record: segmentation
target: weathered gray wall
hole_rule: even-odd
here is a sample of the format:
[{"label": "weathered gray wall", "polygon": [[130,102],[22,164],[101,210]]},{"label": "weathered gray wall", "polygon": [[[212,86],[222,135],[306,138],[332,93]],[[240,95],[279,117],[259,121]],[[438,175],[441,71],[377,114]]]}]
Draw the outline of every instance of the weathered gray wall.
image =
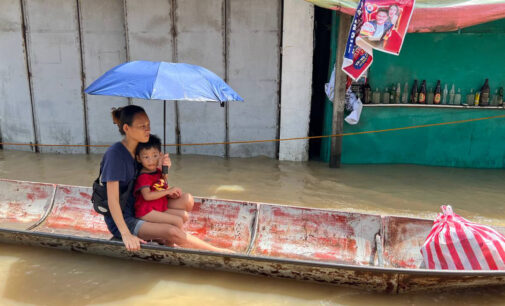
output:
[{"label": "weathered gray wall", "polygon": [[[77,2],[65,0],[24,0],[27,39],[28,59],[31,68],[35,122],[35,126],[39,142],[43,144],[85,144],[84,104],[82,91],[80,37],[77,14]],[[83,147],[41,147],[40,152],[80,153],[85,152]]]},{"label": "weathered gray wall", "polygon": [[[80,15],[83,64],[86,86],[90,85],[92,82],[112,67],[118,65],[126,60],[126,49],[124,31],[124,15],[118,12],[123,12],[123,0],[79,0]],[[112,123],[110,113],[111,107],[119,107],[127,104],[127,98],[85,95],[84,97],[87,108],[87,129],[90,144],[111,144],[118,140],[118,131]],[[89,151],[94,153],[103,152],[106,148],[95,148],[91,147]]]},{"label": "weathered gray wall", "polygon": [[[23,21],[21,4],[19,0],[11,0],[7,1],[0,1],[0,59],[0,106],[0,130],[2,141],[7,142],[36,143],[35,139],[30,92],[22,27]],[[31,150],[31,147],[3,146],[9,149]]]},{"label": "weathered gray wall", "polygon": [[[0,5],[0,57],[10,59],[0,61],[0,135],[3,142],[54,144],[110,144],[120,139],[117,129],[111,122],[110,107],[134,103],[143,106],[150,116],[153,132],[162,137],[164,127],[167,134],[167,143],[191,143],[267,139],[277,138],[279,134],[281,14],[281,0],[107,0],[1,0]],[[224,108],[215,103],[179,102],[167,101],[167,125],[162,127],[163,102],[83,95],[81,90],[111,67],[128,60],[176,61],[196,64],[208,68],[224,79],[245,99],[245,103],[233,102]],[[181,153],[238,156],[242,157],[261,155],[276,157],[279,145],[275,143],[181,147]],[[42,152],[85,153],[85,147],[41,147]],[[103,152],[103,148],[90,148],[89,152]],[[27,30],[23,32],[23,20]],[[169,152],[177,152],[172,146]]]},{"label": "weathered gray wall", "polygon": [[[176,25],[177,61],[191,63],[202,66],[212,71],[222,78],[225,79],[225,62],[224,49],[226,30],[225,23],[225,0],[185,0],[177,2]],[[226,129],[225,108],[220,107],[219,103],[181,102],[179,106],[179,119],[181,131],[181,143],[199,142],[198,143],[225,141],[226,135]],[[225,156],[225,144],[200,147],[194,146],[182,147],[181,152]]]},{"label": "weathered gray wall", "polygon": [[[281,12],[280,1],[262,0],[235,0],[230,2],[229,63],[229,84],[243,96],[247,103],[240,104],[236,103],[229,105],[229,130],[230,140],[238,141],[247,140],[275,139],[278,135],[278,121],[280,57],[280,26]],[[235,144],[230,146],[230,156],[247,156],[266,155],[272,157],[276,156],[277,144],[273,142],[254,144]]]},{"label": "weathered gray wall", "polygon": [[[175,60],[173,51],[174,45],[173,29],[172,4],[172,0],[147,0],[143,1],[133,0],[125,0],[124,14],[126,18],[125,34],[127,42],[128,57],[128,61],[139,60],[164,61],[171,62]],[[166,129],[166,142],[170,144],[176,143],[176,114],[174,102],[168,101],[166,114],[167,124],[163,127],[163,101],[153,100],[131,99],[133,103],[144,107],[150,118],[152,133],[157,135],[163,140],[163,128]],[[175,147],[169,147],[168,152],[175,153]]]}]

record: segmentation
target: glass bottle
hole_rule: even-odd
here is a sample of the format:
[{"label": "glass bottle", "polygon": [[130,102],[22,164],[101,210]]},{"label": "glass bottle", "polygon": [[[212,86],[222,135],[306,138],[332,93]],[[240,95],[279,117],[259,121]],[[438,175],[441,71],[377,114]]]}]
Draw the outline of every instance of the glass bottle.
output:
[{"label": "glass bottle", "polygon": [[499,93],[498,104],[499,102],[498,106],[504,106],[505,108],[505,104],[503,100],[504,96],[504,91],[503,87],[500,87],[499,90],[498,95]]},{"label": "glass bottle", "polygon": [[406,104],[408,100],[408,82],[405,82],[403,91],[402,96],[402,100],[400,101],[404,104]]},{"label": "glass bottle", "polygon": [[369,82],[369,79],[367,78],[364,86],[363,95],[363,103],[366,104],[370,104],[372,99],[371,94],[372,94],[371,89]]},{"label": "glass bottle", "polygon": [[415,104],[417,103],[418,97],[418,85],[417,87],[418,81],[416,80],[414,80],[414,83],[411,92],[410,103]]},{"label": "glass bottle", "polygon": [[418,99],[418,103],[422,104],[426,104],[426,81],[424,80],[423,79],[419,93]]},{"label": "glass bottle", "polygon": [[396,85],[394,83],[392,88],[391,88],[389,100],[389,104],[394,104],[395,102],[396,89]]},{"label": "glass bottle", "polygon": [[382,103],[385,104],[389,104],[390,97],[389,88],[386,88],[386,89],[383,94],[383,96]]},{"label": "glass bottle", "polygon": [[490,97],[490,90],[488,82],[488,79],[486,79],[484,84],[481,89],[480,93],[479,106],[487,106],[489,105]]},{"label": "glass bottle", "polygon": [[380,101],[381,95],[377,87],[376,90],[373,92],[372,97],[372,103],[375,104],[380,104]]},{"label": "glass bottle", "polygon": [[457,92],[454,97],[454,104],[457,105],[461,105],[462,103],[461,96],[461,92],[459,87],[457,90]]},{"label": "glass bottle", "polygon": [[441,102],[441,89],[440,80],[438,80],[436,86],[434,94],[433,103],[434,104],[440,104]]},{"label": "glass bottle", "polygon": [[449,93],[449,104],[454,105],[455,103],[454,99],[455,93],[455,86],[456,85],[452,84],[451,89]]},{"label": "glass bottle", "polygon": [[427,104],[433,104],[434,96],[434,92],[433,92],[431,87],[430,87],[427,94],[427,101],[426,99]]},{"label": "glass bottle", "polygon": [[496,89],[494,95],[492,97],[490,105],[493,106],[498,106],[499,102],[498,101],[499,94],[498,96],[498,89]]},{"label": "glass bottle", "polygon": [[468,106],[472,106],[474,105],[475,95],[473,90],[472,88],[470,92],[467,96],[466,103]]},{"label": "glass bottle", "polygon": [[479,106],[480,97],[480,93],[481,92],[477,91],[474,98],[474,104],[472,105],[476,106]]},{"label": "glass bottle", "polygon": [[446,83],[444,86],[442,97],[442,101],[441,104],[447,104],[448,100],[447,101],[448,92],[448,88]]},{"label": "glass bottle", "polygon": [[397,104],[401,103],[401,86],[399,82],[398,82],[396,87],[395,96],[395,103]]}]

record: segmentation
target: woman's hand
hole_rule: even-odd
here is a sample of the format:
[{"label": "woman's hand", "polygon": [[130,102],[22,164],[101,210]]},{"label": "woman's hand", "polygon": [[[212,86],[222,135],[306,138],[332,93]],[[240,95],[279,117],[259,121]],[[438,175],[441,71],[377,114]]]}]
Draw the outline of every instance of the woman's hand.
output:
[{"label": "woman's hand", "polygon": [[180,188],[176,187],[173,187],[167,190],[167,196],[170,198],[175,199],[179,198],[182,194],[182,190]]},{"label": "woman's hand", "polygon": [[127,234],[122,235],[122,239],[125,246],[128,251],[136,251],[140,250],[140,245],[141,243],[144,244],[147,242],[141,239],[136,236],[132,235],[131,233],[127,233]]},{"label": "woman's hand", "polygon": [[169,169],[171,166],[171,160],[168,153],[164,154],[164,155],[162,159],[162,166],[167,166]]}]

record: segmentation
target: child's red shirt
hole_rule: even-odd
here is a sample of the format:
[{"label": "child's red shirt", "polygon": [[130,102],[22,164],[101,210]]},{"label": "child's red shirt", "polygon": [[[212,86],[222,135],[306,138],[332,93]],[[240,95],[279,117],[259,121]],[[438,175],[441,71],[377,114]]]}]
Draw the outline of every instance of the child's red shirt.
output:
[{"label": "child's red shirt", "polygon": [[134,189],[135,201],[135,217],[139,218],[145,215],[153,210],[164,212],[167,208],[168,202],[168,198],[165,196],[159,199],[149,201],[145,200],[141,192],[141,188],[150,188],[150,191],[163,190],[168,188],[167,184],[162,179],[162,174],[159,168],[156,172],[148,173],[141,173],[137,178]]}]

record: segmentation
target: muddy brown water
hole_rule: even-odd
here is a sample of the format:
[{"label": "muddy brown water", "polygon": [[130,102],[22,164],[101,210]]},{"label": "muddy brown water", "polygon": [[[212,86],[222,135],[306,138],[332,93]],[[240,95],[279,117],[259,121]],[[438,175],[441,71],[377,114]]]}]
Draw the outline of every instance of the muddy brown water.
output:
[{"label": "muddy brown water", "polygon": [[[277,279],[129,261],[47,249],[0,244],[0,305],[85,305],[89,304],[112,305],[424,305],[440,304],[447,305],[505,305],[505,286],[445,292],[429,292],[394,296],[332,286]],[[463,169],[399,165],[345,165],[341,170],[329,169],[326,164],[317,162],[299,163],[278,161],[266,158],[232,159],[186,155],[172,157],[172,167],[170,171],[170,183],[198,196],[265,202],[350,211],[434,218],[441,204],[451,204],[457,213],[473,221],[505,227],[505,170]],[[101,155],[59,155],[0,150],[0,178],[89,186],[97,174]]]}]

